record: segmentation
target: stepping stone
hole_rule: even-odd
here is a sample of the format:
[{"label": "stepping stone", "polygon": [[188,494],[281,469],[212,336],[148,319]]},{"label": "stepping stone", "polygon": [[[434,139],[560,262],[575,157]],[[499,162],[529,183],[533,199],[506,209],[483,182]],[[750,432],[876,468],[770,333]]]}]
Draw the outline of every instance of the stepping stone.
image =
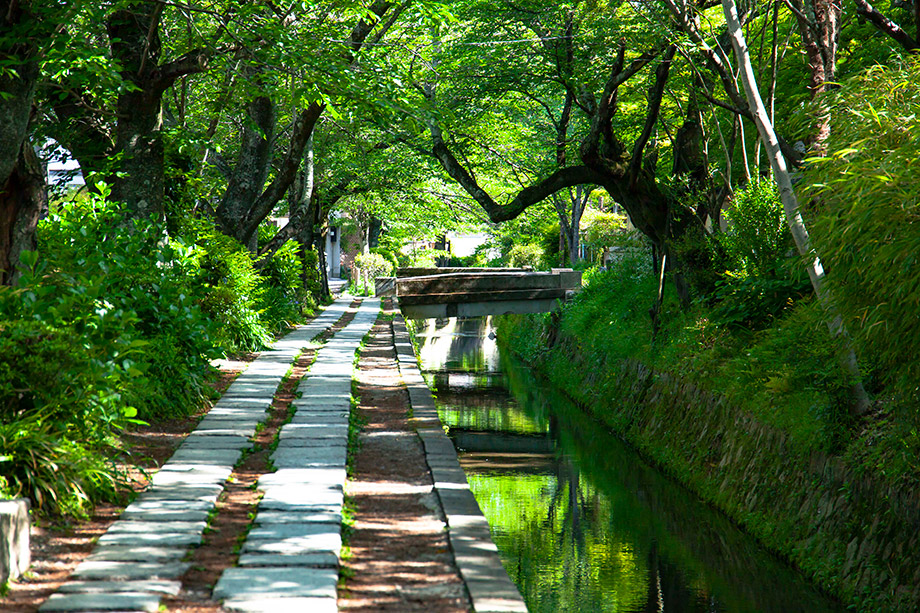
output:
[{"label": "stepping stone", "polygon": [[260,411],[264,412],[271,403],[272,398],[261,396],[257,397],[248,395],[225,395],[215,404],[213,410],[218,408],[225,409],[232,409],[236,408],[255,412]]},{"label": "stepping stone", "polygon": [[[175,532],[153,532],[144,534],[140,533],[114,533],[108,532],[99,538],[99,543],[121,544],[126,545],[133,544],[159,546],[177,546],[186,547],[200,544],[203,533]],[[150,525],[156,525],[151,522]]]},{"label": "stepping stone", "polygon": [[[188,438],[197,437],[215,437],[219,438],[242,437],[244,441],[251,437],[255,432],[256,424],[235,426],[229,424],[225,426],[209,424],[204,427],[200,427],[190,434]],[[229,444],[228,447],[233,447]]]},{"label": "stepping stone", "polygon": [[325,423],[305,423],[301,420],[293,421],[282,428],[280,435],[281,439],[288,438],[339,438],[343,440],[347,439],[348,433],[348,428],[347,424],[339,424],[333,425]]},{"label": "stepping stone", "polygon": [[175,484],[168,486],[156,486],[144,492],[139,499],[146,501],[156,500],[161,501],[165,500],[182,501],[186,501],[190,503],[207,501],[213,503],[223,489],[222,484],[192,485]]},{"label": "stepping stone", "polygon": [[193,446],[188,446],[182,445],[170,458],[168,464],[175,462],[180,464],[185,463],[194,463],[202,465],[227,466],[234,466],[241,455],[241,449],[213,449],[197,448]]},{"label": "stepping stone", "polygon": [[141,534],[180,533],[201,534],[204,530],[207,522],[203,521],[192,522],[186,521],[153,521],[131,520],[121,520],[116,522],[109,528],[105,534]]},{"label": "stepping stone", "polygon": [[186,555],[186,548],[174,547],[150,546],[115,545],[103,543],[97,546],[93,552],[84,560],[91,562],[157,562],[162,563],[179,561]]},{"label": "stepping stone", "polygon": [[[251,600],[264,598],[270,595],[273,599],[280,597],[315,597],[329,598],[335,603],[338,572],[333,569],[236,567],[227,569],[214,588],[213,597],[219,600]],[[312,611],[312,609],[302,609],[302,611]]]},{"label": "stepping stone", "polygon": [[295,486],[314,485],[335,486],[338,490],[344,484],[346,477],[346,472],[344,468],[285,468],[272,473],[260,476],[258,480],[258,487],[283,486]]},{"label": "stepping stone", "polygon": [[91,579],[113,581],[144,579],[175,579],[181,576],[190,567],[190,563],[174,562],[164,563],[109,561],[93,561],[83,560],[71,576],[76,579]]},{"label": "stepping stone", "polygon": [[343,500],[343,494],[341,485],[309,484],[295,485],[270,485],[263,488],[265,493],[259,505],[271,505],[276,502],[301,505],[306,504],[329,506],[341,505]]},{"label": "stepping stone", "polygon": [[188,436],[183,443],[182,448],[205,449],[227,449],[240,450],[250,446],[249,437],[244,435],[230,433],[226,435],[221,435],[214,432],[207,434],[200,434],[196,431]]},{"label": "stepping stone", "polygon": [[346,450],[344,445],[332,447],[304,447],[298,448],[284,447],[280,446],[270,458],[276,468],[296,468],[340,466],[344,468],[346,461]]},{"label": "stepping stone", "polygon": [[207,501],[201,500],[177,500],[163,499],[155,496],[151,496],[149,492],[143,493],[124,510],[127,511],[137,512],[156,511],[161,511],[165,513],[172,511],[188,510],[209,512],[213,508],[213,504]]},{"label": "stepping stone", "polygon": [[265,418],[267,414],[265,410],[251,408],[219,406],[214,406],[207,414],[205,418],[241,418],[245,419],[254,417],[259,418]]},{"label": "stepping stone", "polygon": [[178,595],[181,590],[181,581],[151,580],[132,580],[123,582],[105,581],[74,581],[63,584],[58,591],[64,593],[100,593],[123,592],[137,592]]},{"label": "stepping stone", "polygon": [[346,447],[347,438],[342,436],[334,437],[317,437],[295,436],[284,436],[284,432],[282,431],[278,448],[282,449],[289,448],[318,447]]},{"label": "stepping stone", "polygon": [[242,567],[252,566],[257,567],[295,567],[300,566],[322,568],[338,568],[339,562],[338,556],[331,552],[318,552],[314,553],[294,554],[252,553],[242,553],[237,564]]},{"label": "stepping stone", "polygon": [[202,510],[188,509],[159,509],[161,510],[132,508],[128,507],[120,516],[120,520],[164,522],[176,521],[203,522],[207,520],[210,513],[209,509]]},{"label": "stepping stone", "polygon": [[172,474],[181,475],[185,474],[206,475],[212,478],[224,480],[231,474],[233,466],[230,464],[218,465],[199,463],[169,461],[162,466],[158,474]]},{"label": "stepping stone", "polygon": [[326,512],[322,511],[306,512],[291,512],[265,509],[265,510],[260,509],[257,514],[255,520],[255,525],[265,525],[279,523],[310,523],[310,522],[334,524],[336,529],[340,529],[342,517],[340,512]]},{"label": "stepping stone", "polygon": [[110,593],[78,593],[68,594],[60,593],[52,594],[44,604],[40,606],[39,611],[133,611],[156,612],[159,608],[160,596],[152,593],[132,592],[124,592]]},{"label": "stepping stone", "polygon": [[[295,554],[296,555],[309,553],[328,552],[337,555],[341,549],[342,543],[340,534],[336,533],[325,532],[316,534],[307,534],[300,536],[292,536],[282,540],[266,539],[255,539],[249,536],[241,549],[242,553]],[[287,524],[275,524],[281,526]]]},{"label": "stepping stone", "polygon": [[246,613],[338,613],[337,603],[334,598],[318,598],[300,597],[280,598],[265,597],[261,598],[235,599],[226,600],[223,605],[224,609]]},{"label": "stepping stone", "polygon": [[155,474],[151,480],[151,487],[166,488],[177,486],[194,487],[206,487],[212,485],[222,485],[230,475],[230,471],[223,470],[217,473],[211,472],[172,471],[168,470],[162,470]]},{"label": "stepping stone", "polygon": [[298,539],[315,536],[335,535],[340,538],[340,527],[334,524],[322,523],[276,523],[253,528],[248,535],[248,540],[265,540],[286,541],[290,539]]}]

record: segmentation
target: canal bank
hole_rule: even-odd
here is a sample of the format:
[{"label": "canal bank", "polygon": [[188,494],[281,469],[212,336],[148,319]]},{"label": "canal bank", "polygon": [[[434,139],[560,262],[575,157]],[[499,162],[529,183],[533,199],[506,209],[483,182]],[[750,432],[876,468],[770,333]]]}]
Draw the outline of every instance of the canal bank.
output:
[{"label": "canal bank", "polygon": [[724,513],[767,547],[796,565],[820,585],[856,609],[871,611],[915,611],[920,605],[920,498],[915,488],[895,487],[882,476],[845,463],[841,457],[819,452],[803,453],[781,429],[767,425],[731,406],[725,399],[697,388],[678,378],[629,360],[599,369],[598,355],[604,350],[562,333],[549,317],[543,320],[508,317],[500,320],[498,336],[503,347],[520,355],[522,348],[540,347],[540,352],[524,352],[528,365],[635,448],[651,462]]},{"label": "canal bank", "polygon": [[644,462],[635,451],[558,393],[532,376],[524,365],[510,361],[496,348],[490,324],[484,320],[449,320],[427,321],[418,325],[416,335],[420,363],[435,393],[440,420],[458,450],[467,481],[488,522],[503,563],[532,612],[579,611],[679,611],[792,613],[841,611],[843,606],[818,592],[806,580],[689,491]]}]

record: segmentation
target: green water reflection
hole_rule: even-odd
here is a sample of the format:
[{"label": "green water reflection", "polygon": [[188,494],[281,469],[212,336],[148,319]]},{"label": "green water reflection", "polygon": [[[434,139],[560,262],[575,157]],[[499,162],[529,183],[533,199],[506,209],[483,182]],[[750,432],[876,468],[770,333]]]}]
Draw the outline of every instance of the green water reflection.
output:
[{"label": "green water reflection", "polygon": [[[816,612],[841,609],[691,494],[647,465],[631,450],[577,408],[537,381],[522,366],[502,361],[503,374],[497,374],[497,349],[487,347],[484,355],[472,355],[465,359],[468,364],[489,364],[486,373],[461,372],[454,366],[465,361],[453,352],[484,352],[469,340],[471,329],[482,333],[482,323],[441,326],[464,339],[453,347],[442,334],[439,351],[450,354],[437,359],[432,351],[424,367],[435,387],[442,421],[449,426],[474,494],[491,526],[493,536],[510,576],[517,583],[531,611],[637,612],[637,611]],[[452,365],[446,371],[437,371],[438,363]]]}]

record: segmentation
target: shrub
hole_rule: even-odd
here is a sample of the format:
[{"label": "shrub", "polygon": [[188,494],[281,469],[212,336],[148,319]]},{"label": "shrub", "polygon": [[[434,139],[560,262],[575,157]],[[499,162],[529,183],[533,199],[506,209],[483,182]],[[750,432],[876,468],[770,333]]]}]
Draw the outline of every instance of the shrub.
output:
[{"label": "shrub", "polygon": [[196,238],[199,268],[195,281],[200,288],[200,305],[209,318],[218,324],[214,339],[225,352],[249,351],[260,350],[271,341],[271,336],[257,309],[265,288],[253,261],[252,255],[238,241],[211,228],[199,228]]},{"label": "shrub", "polygon": [[7,497],[25,496],[30,499],[34,508],[46,513],[66,515],[84,515],[96,500],[114,499],[120,476],[116,468],[107,455],[77,442],[73,435],[44,420],[40,414],[34,413],[26,417],[0,424],[0,494]]},{"label": "shrub", "polygon": [[810,292],[810,285],[802,270],[794,264],[797,260],[786,260],[786,254],[792,249],[791,236],[785,224],[785,217],[773,181],[753,181],[743,189],[736,191],[731,207],[724,212],[729,224],[728,230],[715,234],[716,244],[710,244],[710,261],[716,266],[723,264],[728,267],[710,290],[717,305],[713,318],[720,323],[759,327],[767,323]]},{"label": "shrub", "polygon": [[726,231],[716,234],[717,239],[724,249],[734,269],[743,272],[745,276],[770,276],[774,274],[778,263],[782,261],[792,245],[791,236],[786,226],[784,213],[774,182],[765,180],[751,182],[742,189],[737,190],[734,195],[731,206],[724,211],[724,216],[730,225]]},{"label": "shrub", "polygon": [[374,290],[374,279],[379,276],[387,276],[392,275],[394,268],[392,263],[376,253],[368,253],[364,254],[358,254],[355,258],[354,263],[356,273],[352,282],[353,290],[358,294],[366,293],[371,295]]},{"label": "shrub", "polygon": [[84,203],[73,203],[40,223],[38,236],[43,266],[27,273],[21,286],[26,289],[20,315],[55,327],[72,326],[83,340],[87,355],[94,355],[120,338],[122,343],[146,345],[129,358],[115,354],[110,347],[101,359],[129,359],[132,384],[123,388],[124,402],[137,408],[143,418],[189,413],[201,402],[211,370],[207,358],[216,354],[211,338],[213,325],[198,306],[194,276],[199,269],[195,251],[176,240],[166,241],[162,227],[143,221],[128,221],[121,206],[96,197]]},{"label": "shrub", "polygon": [[535,243],[529,243],[527,244],[517,244],[512,247],[508,255],[508,262],[511,267],[518,268],[528,266],[538,268],[539,266],[543,251],[540,245]]}]

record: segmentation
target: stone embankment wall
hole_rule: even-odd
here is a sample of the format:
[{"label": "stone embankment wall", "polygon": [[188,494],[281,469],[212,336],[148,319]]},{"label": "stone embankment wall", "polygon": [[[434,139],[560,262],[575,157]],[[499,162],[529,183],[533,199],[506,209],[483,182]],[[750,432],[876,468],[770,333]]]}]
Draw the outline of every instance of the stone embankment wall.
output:
[{"label": "stone embankment wall", "polygon": [[[587,352],[572,339],[561,339],[550,352],[565,352],[564,359],[551,359],[548,353],[534,365],[550,380],[642,452],[644,456],[724,512],[771,549],[790,560],[823,587],[862,611],[920,611],[920,491],[916,488],[893,487],[880,475],[860,473],[833,455],[798,453],[783,432],[730,407],[723,399],[662,373],[657,373],[636,362],[623,362],[610,373],[590,373],[592,366],[579,358]],[[549,363],[569,365],[568,373],[552,371]],[[603,379],[603,393],[597,388]]]}]

